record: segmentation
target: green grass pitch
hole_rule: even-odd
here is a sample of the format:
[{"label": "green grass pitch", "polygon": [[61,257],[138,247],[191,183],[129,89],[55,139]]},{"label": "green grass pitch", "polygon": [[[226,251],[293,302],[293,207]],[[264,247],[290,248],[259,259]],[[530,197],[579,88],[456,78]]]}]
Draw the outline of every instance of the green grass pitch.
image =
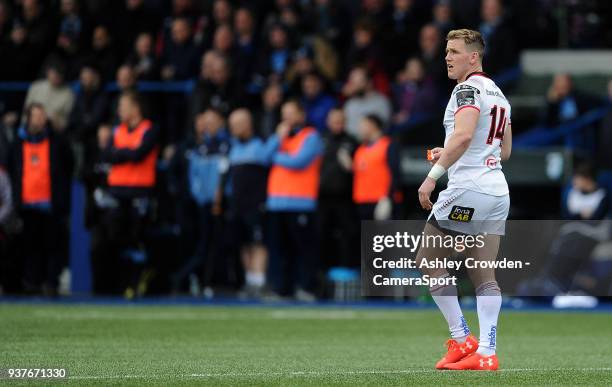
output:
[{"label": "green grass pitch", "polygon": [[[505,385],[612,385],[612,314],[603,313],[503,311],[499,323],[498,350],[501,370],[497,372],[435,371],[433,365],[443,353],[447,331],[441,315],[434,309],[378,309],[312,307],[125,306],[22,304],[0,304],[0,368],[18,367],[23,368],[60,367],[68,369],[69,379],[60,381],[46,381],[50,385],[67,384],[80,385],[260,385],[265,386],[312,385]],[[466,316],[473,330],[477,332],[477,318],[471,310]],[[0,380],[12,384],[41,384],[41,380],[15,381]]]}]

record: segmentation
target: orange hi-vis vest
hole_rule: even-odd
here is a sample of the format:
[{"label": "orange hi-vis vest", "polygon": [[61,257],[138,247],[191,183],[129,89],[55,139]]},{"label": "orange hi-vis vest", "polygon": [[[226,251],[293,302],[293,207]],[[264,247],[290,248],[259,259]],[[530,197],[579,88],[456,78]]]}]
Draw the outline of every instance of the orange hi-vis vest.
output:
[{"label": "orange hi-vis vest", "polygon": [[50,151],[50,140],[47,138],[39,143],[35,143],[24,141],[22,150],[23,150],[22,193],[22,203],[27,204],[31,204],[47,202],[51,202],[51,174]]},{"label": "orange hi-vis vest", "polygon": [[358,204],[375,203],[391,193],[389,192],[392,180],[392,176],[391,171],[388,165],[387,155],[389,146],[391,142],[389,137],[383,136],[373,144],[369,145],[363,144],[359,146],[355,154],[353,164],[354,175],[353,182],[353,201]]},{"label": "orange hi-vis vest", "polygon": [[[139,161],[113,164],[108,175],[108,182],[109,186],[124,187],[136,187],[149,188],[154,186],[156,181],[156,162],[159,150],[156,146],[145,158]],[[113,147],[118,148],[137,149],[141,144],[145,133],[152,128],[152,123],[148,120],[143,120],[133,131],[129,132],[127,124],[123,123],[118,126],[114,134],[113,141]]]},{"label": "orange hi-vis vest", "polygon": [[[287,168],[280,165],[273,165],[270,171],[268,179],[268,196],[300,198],[304,198],[316,200],[318,194],[320,173],[321,157],[317,156],[308,166],[300,170]],[[280,151],[294,155],[299,152],[308,136],[316,131],[313,127],[305,127],[292,137],[287,137],[281,142]]]}]

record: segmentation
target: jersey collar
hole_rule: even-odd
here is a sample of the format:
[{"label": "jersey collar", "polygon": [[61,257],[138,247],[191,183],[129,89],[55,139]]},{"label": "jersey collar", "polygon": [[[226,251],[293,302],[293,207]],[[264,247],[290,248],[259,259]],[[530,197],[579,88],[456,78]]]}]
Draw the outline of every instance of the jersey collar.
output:
[{"label": "jersey collar", "polygon": [[466,82],[471,76],[482,76],[490,79],[490,76],[484,72],[480,72],[476,71],[478,72],[473,72],[467,75],[466,80],[465,78]]}]

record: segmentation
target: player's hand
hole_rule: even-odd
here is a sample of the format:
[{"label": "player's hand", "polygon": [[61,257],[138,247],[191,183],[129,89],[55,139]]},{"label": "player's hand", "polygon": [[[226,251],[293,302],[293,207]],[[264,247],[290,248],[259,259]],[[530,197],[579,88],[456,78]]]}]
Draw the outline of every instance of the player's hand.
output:
[{"label": "player's hand", "polygon": [[423,209],[428,210],[432,210],[433,204],[430,199],[432,193],[436,185],[436,181],[429,177],[426,177],[420,187],[418,191],[419,201]]},{"label": "player's hand", "polygon": [[444,149],[443,147],[436,147],[431,150],[431,159],[428,160],[430,164],[430,165],[434,165],[440,158]]}]

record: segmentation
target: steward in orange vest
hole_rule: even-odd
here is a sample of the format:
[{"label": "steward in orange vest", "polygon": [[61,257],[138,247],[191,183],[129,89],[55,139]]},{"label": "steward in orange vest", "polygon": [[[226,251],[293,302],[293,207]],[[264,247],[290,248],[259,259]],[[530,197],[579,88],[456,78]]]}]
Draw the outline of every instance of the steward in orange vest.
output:
[{"label": "steward in orange vest", "polygon": [[116,291],[123,291],[125,297],[130,298],[140,295],[139,291],[146,288],[140,278],[147,260],[146,232],[150,218],[152,194],[156,183],[156,165],[158,153],[157,129],[151,122],[143,117],[143,106],[139,95],[131,91],[126,91],[119,97],[118,112],[121,123],[115,129],[107,144],[101,143],[101,161],[111,164],[107,179],[108,191],[114,203],[104,210],[105,243],[109,246],[109,251],[118,252],[118,256],[108,257],[109,261],[117,262],[116,272],[123,274],[116,281]]},{"label": "steward in orange vest", "polygon": [[361,219],[375,219],[380,220],[391,219],[394,205],[401,201],[401,193],[399,189],[399,158],[397,151],[390,138],[383,134],[382,121],[376,115],[368,115],[360,122],[360,130],[364,143],[358,147],[353,160],[353,200],[358,205],[358,209]]},{"label": "steward in orange vest", "polygon": [[[315,127],[288,124],[290,128],[280,135],[277,153],[273,156],[271,168],[268,179],[268,191],[267,208],[271,211],[312,211],[316,209],[319,186],[322,146],[320,137]],[[286,109],[293,109],[290,102]]]},{"label": "steward in orange vest", "polygon": [[322,147],[321,141],[316,129],[305,125],[305,111],[299,101],[291,100],[282,105],[282,120],[277,129],[277,133],[268,140],[267,146],[273,145],[272,166],[268,178],[267,207],[270,217],[270,249],[272,253],[270,259],[270,284],[273,290],[285,295],[294,295],[298,300],[309,301],[314,300],[313,293],[318,254],[316,226],[314,217],[317,204]]},{"label": "steward in orange vest", "polygon": [[62,216],[67,216],[70,209],[71,180],[73,171],[73,160],[71,151],[68,144],[63,137],[54,133],[47,124],[47,116],[41,104],[33,104],[28,108],[26,124],[18,130],[17,138],[12,147],[8,167],[12,179],[13,193],[13,198],[17,208],[34,208]]},{"label": "steward in orange vest", "polygon": [[157,142],[158,136],[158,131],[151,121],[143,118],[140,98],[137,94],[130,92],[122,93],[118,106],[121,122],[114,130],[111,142],[102,152],[102,160],[112,165],[108,174],[107,181],[110,193],[118,197],[129,197],[148,196],[156,184],[156,165],[159,149]]},{"label": "steward in orange vest", "polygon": [[11,176],[13,189],[13,198],[20,217],[23,222],[22,236],[23,244],[18,248],[22,255],[24,271],[23,282],[25,291],[34,294],[56,295],[59,274],[67,261],[68,217],[70,211],[71,183],[73,168],[73,160],[70,148],[61,135],[57,134],[48,126],[46,112],[41,104],[32,104],[27,109],[25,126],[20,128],[16,139],[11,148],[8,167]]}]

